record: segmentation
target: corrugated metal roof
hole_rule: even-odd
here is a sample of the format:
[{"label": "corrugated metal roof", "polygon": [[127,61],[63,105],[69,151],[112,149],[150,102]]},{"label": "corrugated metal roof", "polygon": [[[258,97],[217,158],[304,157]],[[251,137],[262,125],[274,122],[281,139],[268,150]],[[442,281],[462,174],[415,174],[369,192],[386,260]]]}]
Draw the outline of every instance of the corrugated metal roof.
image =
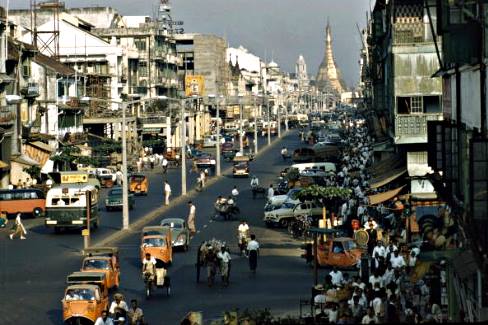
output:
[{"label": "corrugated metal roof", "polygon": [[39,53],[34,56],[33,61],[47,68],[60,74],[70,76],[75,74],[75,70],[62,63],[59,62],[50,57],[47,56],[40,53]]}]

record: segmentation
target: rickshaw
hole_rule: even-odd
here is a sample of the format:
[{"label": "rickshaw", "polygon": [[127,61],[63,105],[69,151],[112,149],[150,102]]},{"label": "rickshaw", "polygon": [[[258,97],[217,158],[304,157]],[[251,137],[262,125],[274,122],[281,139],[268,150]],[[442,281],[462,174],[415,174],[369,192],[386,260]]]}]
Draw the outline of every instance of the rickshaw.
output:
[{"label": "rickshaw", "polygon": [[225,220],[230,220],[234,218],[232,217],[238,214],[239,214],[240,210],[236,205],[237,204],[230,205],[226,203],[226,199],[225,202],[216,202],[214,203],[215,213],[215,219],[221,217]]},{"label": "rickshaw", "polygon": [[107,289],[116,288],[120,287],[120,272],[119,261],[118,248],[114,247],[98,247],[94,248],[87,248],[83,250],[83,254],[85,257],[83,260],[82,265],[81,272],[102,272],[106,274],[106,278],[107,282],[106,285]]},{"label": "rickshaw", "polygon": [[157,226],[148,226],[143,228],[142,232],[140,250],[141,263],[144,259],[146,253],[148,253],[155,258],[158,263],[158,259],[165,264],[162,265],[168,266],[172,264],[172,245],[171,230],[169,227]]},{"label": "rickshaw", "polygon": [[134,174],[129,177],[129,183],[130,185],[129,190],[131,193],[143,195],[147,196],[149,187],[148,177],[142,174]]},{"label": "rickshaw", "polygon": [[147,299],[149,299],[151,295],[155,288],[166,289],[166,295],[169,296],[171,292],[171,283],[170,278],[167,274],[167,271],[164,264],[161,260],[157,260],[155,267],[154,274],[150,272],[145,272],[142,274],[145,286],[145,294]]},{"label": "rickshaw", "polygon": [[[197,273],[196,274],[196,278],[197,284],[200,279],[201,267],[207,267],[207,282],[209,286],[213,285],[219,266],[217,255],[221,250],[222,246],[225,246],[225,243],[219,240],[213,239],[202,242],[198,249],[197,254],[197,260],[195,265]],[[230,272],[230,264],[229,266],[229,274]]]},{"label": "rickshaw", "polygon": [[93,324],[102,313],[102,311],[107,310],[109,303],[108,291],[106,287],[106,274],[102,272],[74,272],[67,277],[67,287],[65,291],[63,299],[61,300],[63,312],[63,322],[66,324],[83,324],[88,323]]}]

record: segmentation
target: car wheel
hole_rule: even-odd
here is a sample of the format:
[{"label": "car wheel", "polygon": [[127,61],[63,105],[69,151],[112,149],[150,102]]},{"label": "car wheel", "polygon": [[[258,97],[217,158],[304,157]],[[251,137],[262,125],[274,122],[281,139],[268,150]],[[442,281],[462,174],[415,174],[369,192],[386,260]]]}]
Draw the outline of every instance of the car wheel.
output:
[{"label": "car wheel", "polygon": [[41,216],[43,211],[42,210],[41,208],[37,207],[35,208],[34,208],[32,213],[34,218],[37,218]]},{"label": "car wheel", "polygon": [[265,223],[266,227],[271,228],[272,227],[272,223],[267,221]]},{"label": "car wheel", "polygon": [[61,232],[61,228],[59,227],[54,227],[54,231],[57,235],[58,234]]},{"label": "car wheel", "polygon": [[186,243],[183,248],[184,252],[187,252],[189,249],[189,247],[187,243]]},{"label": "car wheel", "polygon": [[111,210],[111,208],[107,206],[106,209],[107,212],[110,212]]}]

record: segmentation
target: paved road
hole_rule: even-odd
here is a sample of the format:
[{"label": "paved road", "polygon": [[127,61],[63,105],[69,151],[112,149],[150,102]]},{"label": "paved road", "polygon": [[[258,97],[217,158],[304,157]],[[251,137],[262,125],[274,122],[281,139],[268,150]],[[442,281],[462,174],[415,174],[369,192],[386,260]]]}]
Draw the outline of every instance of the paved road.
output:
[{"label": "paved road", "polygon": [[[279,313],[298,309],[298,298],[308,296],[311,279],[311,271],[299,257],[299,243],[292,240],[283,231],[265,228],[262,220],[264,199],[253,200],[249,188],[249,179],[234,179],[227,175],[192,199],[197,205],[197,234],[194,239],[190,251],[175,253],[173,266],[169,270],[173,284],[173,295],[169,297],[161,295],[145,302],[143,296],[143,284],[140,277],[139,254],[138,242],[140,234],[135,232],[116,243],[121,249],[121,290],[128,299],[136,298],[142,301],[142,306],[150,323],[163,324],[176,324],[188,310],[203,310],[206,318],[218,317],[223,310],[237,307],[241,309],[250,308],[268,307]],[[79,252],[83,243],[79,232],[56,235],[40,226],[32,228],[27,241],[11,241],[1,238],[0,243],[0,298],[5,309],[17,311],[3,317],[2,324],[61,324],[61,299],[65,285],[64,281],[67,274],[80,268],[81,258]],[[235,184],[241,191],[239,202],[243,218],[247,219],[252,231],[256,233],[263,247],[257,275],[251,278],[247,266],[247,259],[233,255],[233,261],[230,287],[223,289],[218,285],[209,289],[204,282],[196,285],[195,276],[196,247],[202,241],[213,237],[227,241],[235,251],[237,221],[226,222],[210,220],[213,213],[213,202],[218,194],[228,195]],[[251,166],[252,172],[258,175],[263,185],[274,182],[279,171],[286,166],[279,157],[280,143],[259,157]],[[137,198],[136,209],[130,214],[133,221],[153,210],[160,207],[162,198],[162,176],[155,173],[150,174],[150,192],[148,196]],[[120,212],[102,212],[102,226],[93,236],[93,241],[99,241],[117,231],[121,223]],[[153,224],[166,217],[186,217],[188,208],[185,201],[168,208]],[[172,170],[168,177],[175,193],[179,193],[179,170]],[[289,148],[298,146],[298,137],[292,132],[281,141]]]}]

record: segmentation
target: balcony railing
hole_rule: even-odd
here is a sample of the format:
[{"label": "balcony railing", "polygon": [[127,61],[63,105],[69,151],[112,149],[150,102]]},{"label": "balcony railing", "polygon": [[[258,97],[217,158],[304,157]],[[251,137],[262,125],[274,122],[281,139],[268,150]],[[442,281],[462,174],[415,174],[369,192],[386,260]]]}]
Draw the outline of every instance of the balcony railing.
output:
[{"label": "balcony railing", "polygon": [[7,105],[9,106],[4,106],[0,107],[0,125],[3,126],[10,126],[14,124],[16,120],[16,107],[13,105]]},{"label": "balcony railing", "polygon": [[395,116],[395,143],[399,144],[416,143],[427,143],[427,125],[428,121],[441,121],[443,118],[442,113],[431,113],[427,114],[404,114]]}]

